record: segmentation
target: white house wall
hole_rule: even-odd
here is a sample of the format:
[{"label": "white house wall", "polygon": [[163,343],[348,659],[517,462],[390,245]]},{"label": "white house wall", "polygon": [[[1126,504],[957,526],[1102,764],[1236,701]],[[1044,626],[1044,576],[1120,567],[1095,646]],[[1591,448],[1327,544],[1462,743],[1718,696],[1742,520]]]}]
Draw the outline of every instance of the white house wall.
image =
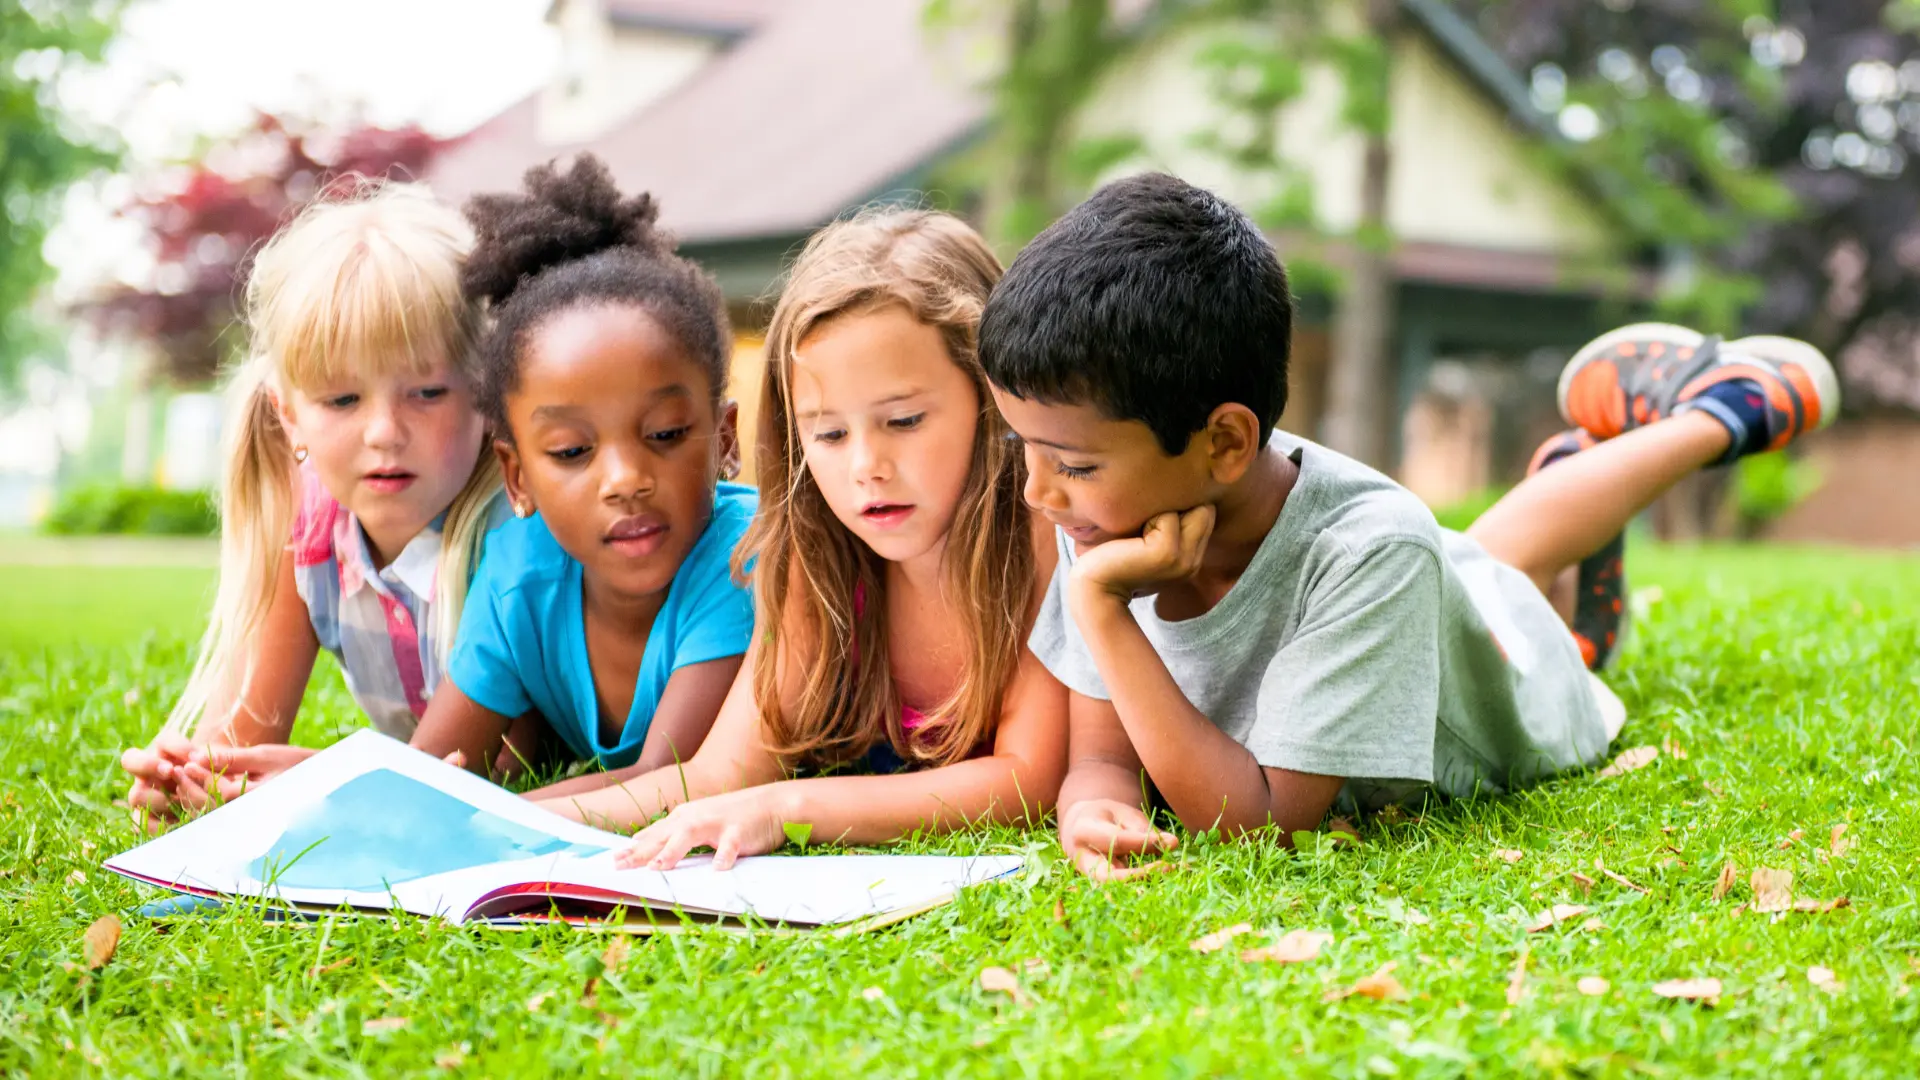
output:
[{"label": "white house wall", "polygon": [[555,13],[561,37],[561,57],[554,77],[541,96],[538,135],[543,144],[560,145],[593,140],[684,83],[706,65],[721,45],[713,36],[619,25],[593,0],[570,0]]},{"label": "white house wall", "polygon": [[[1512,129],[1507,115],[1422,35],[1407,32],[1395,48],[1391,136],[1393,164],[1388,223],[1398,239],[1502,250],[1576,255],[1602,248],[1606,223],[1589,198],[1532,159],[1534,135]],[[1244,207],[1255,208],[1273,193],[1259,179],[1235,174],[1231,166],[1194,143],[1194,134],[1241,122],[1215,100],[1206,73],[1193,58],[1214,35],[1260,33],[1260,28],[1217,26],[1176,34],[1124,62],[1106,80],[1079,121],[1084,137],[1128,132],[1142,137],[1146,153],[1113,174],[1160,167],[1223,193]],[[1339,118],[1343,91],[1340,74],[1323,66],[1308,74],[1306,90],[1277,120],[1275,137],[1282,156],[1311,174],[1320,225],[1335,232],[1351,229],[1358,220],[1363,140]]]}]

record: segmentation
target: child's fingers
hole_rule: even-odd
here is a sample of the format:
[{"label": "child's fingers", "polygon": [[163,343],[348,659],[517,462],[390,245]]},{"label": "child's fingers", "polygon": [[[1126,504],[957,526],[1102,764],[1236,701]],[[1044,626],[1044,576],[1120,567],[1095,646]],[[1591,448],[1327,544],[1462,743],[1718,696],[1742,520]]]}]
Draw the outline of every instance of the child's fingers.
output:
[{"label": "child's fingers", "polygon": [[171,811],[172,800],[168,792],[137,780],[131,788],[127,797],[128,806],[138,820],[143,814],[167,814]]},{"label": "child's fingers", "polygon": [[444,756],[443,761],[456,767],[462,768],[466,767],[467,760],[464,752],[459,749],[456,749]]},{"label": "child's fingers", "polygon": [[665,821],[649,826],[633,836],[631,845],[616,854],[614,858],[615,866],[620,869],[635,869],[643,866],[658,852],[665,829]]},{"label": "child's fingers", "polygon": [[174,796],[174,805],[194,811],[202,811],[211,807],[213,801],[204,786],[188,774],[186,770],[181,770],[177,775]]},{"label": "child's fingers", "polygon": [[163,733],[154,740],[150,751],[177,764],[185,763],[197,748],[185,737],[172,733]]},{"label": "child's fingers", "polygon": [[1197,568],[1200,556],[1209,537],[1215,521],[1215,508],[1211,505],[1202,505],[1181,515],[1178,522],[1179,546],[1183,567],[1188,569]]},{"label": "child's fingers", "polygon": [[1124,881],[1165,872],[1171,869],[1170,864],[1159,860],[1150,863],[1121,865],[1109,864],[1110,869],[1105,881]]},{"label": "child's fingers", "polygon": [[170,779],[175,767],[173,763],[163,756],[145,748],[131,748],[123,752],[120,763],[124,771],[147,783],[165,783]]},{"label": "child's fingers", "polygon": [[715,846],[715,855],[711,867],[716,871],[726,871],[732,869],[740,854],[741,840],[738,829],[729,826],[723,832]]},{"label": "child's fingers", "polygon": [[693,848],[702,842],[693,831],[684,827],[674,828],[665,839],[659,850],[647,864],[648,868],[662,871],[672,869],[690,853]]}]

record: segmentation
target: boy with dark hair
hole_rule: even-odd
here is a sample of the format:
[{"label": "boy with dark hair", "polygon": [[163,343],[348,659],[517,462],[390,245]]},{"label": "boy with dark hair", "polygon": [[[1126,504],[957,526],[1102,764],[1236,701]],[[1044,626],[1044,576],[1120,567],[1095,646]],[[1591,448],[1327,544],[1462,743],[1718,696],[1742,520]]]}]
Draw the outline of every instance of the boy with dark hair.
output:
[{"label": "boy with dark hair", "polygon": [[1810,345],[1771,337],[1722,344],[1679,327],[1646,324],[1617,330],[1579,351],[1560,382],[1561,411],[1576,427],[1543,445],[1528,478],[1463,534],[1443,530],[1413,494],[1368,467],[1274,427],[1284,407],[1292,311],[1283,265],[1250,219],[1214,195],[1161,174],[1111,183],[1039,236],[1012,264],[984,312],[979,345],[1000,409],[1028,447],[1028,501],[1057,525],[1063,552],[1030,645],[1071,692],[1071,769],[1058,799],[1062,847],[1082,870],[1100,879],[1148,870],[1132,860],[1174,844],[1144,813],[1140,772],[1189,830],[1312,829],[1337,802],[1367,809],[1434,790],[1452,796],[1499,792],[1599,760],[1625,718],[1617,700],[1591,674],[1616,644],[1622,605],[1621,534],[1631,517],[1681,478],[1705,466],[1780,447],[1838,413],[1838,386],[1830,364]]}]

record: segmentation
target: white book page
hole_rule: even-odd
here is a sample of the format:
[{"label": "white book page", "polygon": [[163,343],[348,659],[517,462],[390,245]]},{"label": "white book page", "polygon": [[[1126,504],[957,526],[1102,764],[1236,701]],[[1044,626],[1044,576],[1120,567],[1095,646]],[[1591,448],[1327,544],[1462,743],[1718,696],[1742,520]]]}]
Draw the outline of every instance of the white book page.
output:
[{"label": "white book page", "polygon": [[553,864],[605,853],[625,843],[625,838],[565,820],[479,777],[371,731],[361,731],[305,761],[259,789],[157,839],[107,861],[107,868],[149,880],[232,895],[265,897],[325,906],[400,907],[417,914],[457,918],[476,898],[500,886],[547,877]]},{"label": "white book page", "polygon": [[1019,856],[833,855],[752,857],[740,859],[730,871],[713,871],[710,856],[693,856],[671,871],[615,869],[611,852],[586,858],[561,858],[552,868],[551,879],[626,894],[649,902],[649,906],[698,914],[751,916],[774,923],[836,924],[924,905],[945,898],[962,888],[1018,871],[1025,861]]}]

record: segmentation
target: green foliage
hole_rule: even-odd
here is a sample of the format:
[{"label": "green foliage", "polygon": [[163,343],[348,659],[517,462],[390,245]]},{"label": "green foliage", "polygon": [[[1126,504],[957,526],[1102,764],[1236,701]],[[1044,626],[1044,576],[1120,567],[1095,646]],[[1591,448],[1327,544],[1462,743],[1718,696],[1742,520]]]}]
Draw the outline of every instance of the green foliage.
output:
[{"label": "green foliage", "polygon": [[115,159],[103,133],[80,132],[72,120],[59,114],[54,90],[62,75],[76,65],[98,60],[111,34],[119,3],[75,0],[0,0],[0,389],[16,378],[21,363],[50,343],[46,331],[33,320],[30,309],[36,293],[52,276],[41,249],[67,186],[89,172],[111,165]]},{"label": "green foliage", "polygon": [[1736,466],[1734,489],[1735,508],[1744,521],[1757,524],[1773,520],[1785,514],[1819,489],[1825,478],[1819,466],[1812,461],[1793,457],[1784,452],[1754,455],[1741,459]]},{"label": "green foliage", "polygon": [[[156,893],[102,870],[100,860],[138,842],[116,800],[126,793],[118,753],[157,729],[190,666],[189,637],[8,648],[4,632],[32,575],[0,582],[0,834],[2,1074],[32,1076],[606,1075],[797,1077],[1109,1076],[1492,1077],[1910,1077],[1920,1014],[1914,911],[1920,910],[1920,773],[1911,738],[1920,703],[1920,563],[1910,558],[1769,549],[1673,551],[1635,547],[1628,573],[1663,597],[1636,605],[1636,638],[1609,677],[1631,717],[1618,747],[1674,745],[1642,770],[1604,779],[1581,773],[1526,791],[1359,821],[1360,844],[1315,842],[1298,856],[1269,841],[1203,843],[1185,832],[1166,875],[1096,887],[1061,865],[1051,832],[995,829],[900,845],[907,853],[1031,852],[1031,876],[965,891],[954,904],[864,936],[689,931],[638,940],[615,968],[599,962],[607,943],[558,927],[512,934],[409,919],[331,919],[309,926],[274,925],[243,909],[161,925],[130,914]],[[359,724],[332,662],[323,656],[294,734],[305,745],[322,744]],[[1757,866],[1793,870],[1795,896],[1852,903],[1831,913],[1752,914],[1748,877]],[[1332,933],[1320,956],[1301,964],[1245,963],[1237,955],[1292,929]],[[79,967],[85,926],[107,913],[126,922],[117,955],[99,972]],[[1723,980],[1716,1007],[1655,997],[1657,982],[1694,976]],[[1324,998],[1389,963],[1408,998]],[[1030,1003],[978,989],[986,965],[1014,971]],[[1529,935],[1532,914],[1556,904],[1586,904],[1587,915]],[[1194,938],[1245,921],[1253,931],[1212,954],[1188,949]],[[129,597],[166,584],[174,572],[152,571],[150,584],[115,581]],[[1731,893],[1716,903],[1714,883],[1728,861],[1739,867]],[[1808,981],[1816,964],[1837,973],[1837,994]],[[1855,846],[1834,858],[1828,836],[1837,824]],[[1598,997],[1575,989],[1587,975],[1610,981]],[[1523,952],[1525,974],[1512,1005],[1506,995]],[[67,582],[53,581],[50,602],[71,603]]]},{"label": "green foliage", "polygon": [[101,481],[73,487],[64,493],[43,524],[44,531],[57,535],[95,535],[122,534],[180,536],[210,536],[218,533],[218,515],[212,499],[207,492],[187,492]]},{"label": "green foliage", "polygon": [[1433,512],[1436,519],[1442,527],[1458,532],[1464,532],[1477,518],[1501,499],[1509,489],[1498,487],[1490,487],[1452,504],[1434,508]]}]

